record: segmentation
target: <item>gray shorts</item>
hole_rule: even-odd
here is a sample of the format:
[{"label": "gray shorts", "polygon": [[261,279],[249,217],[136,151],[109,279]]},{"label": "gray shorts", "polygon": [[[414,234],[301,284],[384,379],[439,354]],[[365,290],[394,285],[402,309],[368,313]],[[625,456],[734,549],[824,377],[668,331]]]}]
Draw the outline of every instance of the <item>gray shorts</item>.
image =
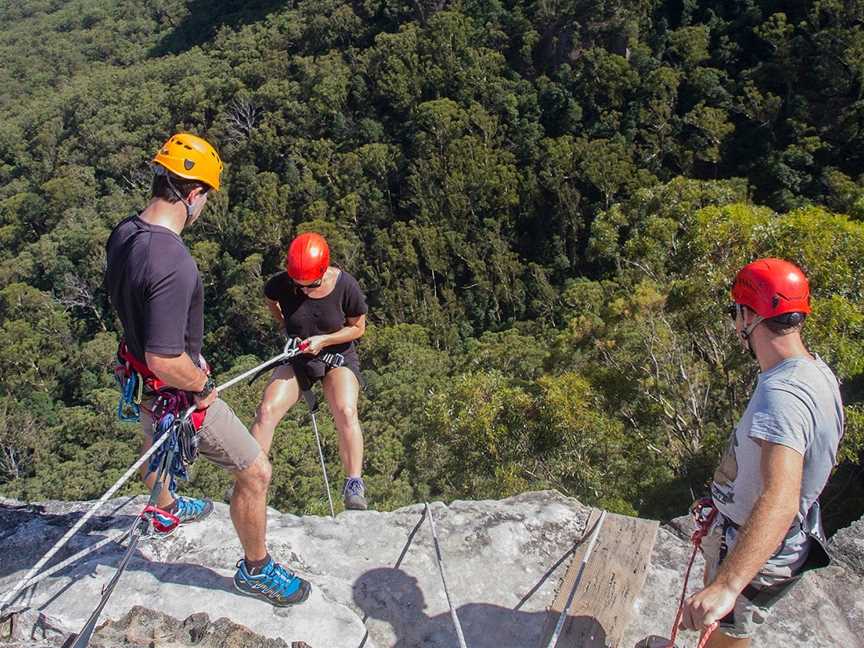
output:
[{"label": "gray shorts", "polygon": [[[763,597],[754,596],[752,600],[745,595],[749,590],[772,591],[766,588],[783,589],[783,585],[794,582],[807,557],[807,552],[796,548],[792,542],[793,553],[782,549],[764,564],[744,592],[738,596],[733,611],[718,623],[718,630],[732,638],[750,638],[770,615],[770,608],[785,592],[769,600],[759,600]],[[709,532],[702,541],[701,547],[705,562],[705,585],[710,584],[715,578],[721,562],[734,544],[738,531],[731,527],[724,527],[724,517],[718,514],[717,519]],[[724,533],[725,545],[728,549],[724,549]]]},{"label": "gray shorts", "polygon": [[[261,452],[259,444],[229,406],[222,400],[217,398],[209,407],[204,422],[198,431],[199,441],[199,453],[215,464],[232,472],[242,471],[251,466]],[[141,408],[140,423],[143,432],[148,436],[152,436],[152,418],[149,411],[152,402],[145,402]]]}]

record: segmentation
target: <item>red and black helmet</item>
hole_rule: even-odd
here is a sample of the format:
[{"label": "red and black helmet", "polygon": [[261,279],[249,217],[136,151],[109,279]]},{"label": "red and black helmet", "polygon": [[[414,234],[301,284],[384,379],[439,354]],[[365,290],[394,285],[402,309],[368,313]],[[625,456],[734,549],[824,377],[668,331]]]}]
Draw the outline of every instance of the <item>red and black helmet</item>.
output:
[{"label": "red and black helmet", "polygon": [[809,284],[807,278],[797,266],[785,260],[774,258],[764,258],[752,262],[742,268],[736,275],[731,294],[734,301],[747,307],[764,319],[773,318],[791,313],[811,313]]},{"label": "red and black helmet", "polygon": [[298,235],[291,243],[286,255],[285,267],[288,274],[293,280],[306,282],[319,280],[323,276],[329,265],[330,256],[329,249],[325,239],[319,234],[312,231]]}]

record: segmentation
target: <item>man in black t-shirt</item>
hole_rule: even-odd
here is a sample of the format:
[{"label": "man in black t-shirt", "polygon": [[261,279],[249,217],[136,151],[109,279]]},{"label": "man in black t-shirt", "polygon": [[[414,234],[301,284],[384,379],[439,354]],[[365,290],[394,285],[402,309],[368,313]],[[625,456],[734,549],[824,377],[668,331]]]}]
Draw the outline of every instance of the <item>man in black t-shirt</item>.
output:
[{"label": "man in black t-shirt", "polygon": [[[114,228],[107,243],[106,289],[123,326],[126,351],[154,389],[171,388],[190,393],[203,419],[197,431],[201,455],[233,473],[235,482],[230,514],[245,554],[234,577],[236,589],[280,607],[300,603],[308,597],[310,585],[271,558],[266,548],[266,497],[271,475],[271,465],[259,445],[225,402],[219,399],[201,354],[203,334],[203,288],[197,265],[181,238],[182,231],[197,220],[206,205],[209,190],[218,190],[222,164],[214,148],[204,140],[186,132],[172,136],[153,158],[155,175],[151,201],[142,213],[125,219]],[[156,505],[176,515],[184,524],[205,518],[213,509],[211,500],[176,497],[165,487]],[[152,419],[148,401],[142,404],[143,454],[152,444]],[[153,473],[144,477],[148,487],[152,488],[157,478]]]}]

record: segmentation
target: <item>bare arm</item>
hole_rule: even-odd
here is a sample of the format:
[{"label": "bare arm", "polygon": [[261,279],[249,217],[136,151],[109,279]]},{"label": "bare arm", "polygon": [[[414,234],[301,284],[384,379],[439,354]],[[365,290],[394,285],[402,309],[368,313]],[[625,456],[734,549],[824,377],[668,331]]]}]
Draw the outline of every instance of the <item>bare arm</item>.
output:
[{"label": "bare arm", "polygon": [[715,582],[721,582],[739,591],[745,588],[764,564],[775,552],[791,526],[798,512],[803,466],[803,456],[793,449],[766,441],[756,440],[762,449],[761,470],[764,487],[763,495],[758,499],[748,520],[741,529],[734,547],[719,569]]},{"label": "bare arm", "polygon": [[281,310],[281,308],[278,302],[265,297],[268,308],[273,317],[277,322],[279,324],[280,328],[284,330],[285,325],[284,316]]},{"label": "bare arm", "polygon": [[686,600],[682,623],[683,628],[701,629],[722,618],[733,608],[736,598],[777,549],[790,527],[798,511],[803,467],[803,456],[795,450],[781,445],[755,439],[762,449],[761,472],[763,483],[763,492],[755,504],[750,516],[740,530],[734,547],[721,565],[713,582],[701,591]]}]

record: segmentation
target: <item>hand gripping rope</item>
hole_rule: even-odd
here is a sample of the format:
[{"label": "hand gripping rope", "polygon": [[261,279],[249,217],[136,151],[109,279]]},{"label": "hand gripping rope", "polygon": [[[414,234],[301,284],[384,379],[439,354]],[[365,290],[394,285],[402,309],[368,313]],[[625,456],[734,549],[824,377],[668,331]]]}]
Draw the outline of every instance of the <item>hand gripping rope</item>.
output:
[{"label": "hand gripping rope", "polygon": [[[38,573],[56,554],[86,523],[138,470],[161,446],[171,435],[162,435],[124,474],[55,544],[0,601],[0,611],[4,608],[25,588],[42,580],[49,575],[81,558],[94,552],[109,542],[115,540],[119,541],[134,531],[142,521],[144,512],[138,517],[132,527],[123,533],[106,538],[43,572]],[[285,346],[282,353],[217,387],[217,391],[223,391],[256,373],[279,364],[299,353],[299,349],[290,343]],[[128,556],[124,556],[112,581],[106,588],[106,593],[110,594],[113,584],[125,567],[131,554],[127,550]],[[191,407],[184,413],[184,418],[190,415],[195,408]],[[101,611],[108,599],[104,600],[97,611]],[[87,646],[77,642],[74,646]],[[157,485],[161,485],[161,480],[157,480]],[[148,521],[151,512],[147,511]]]},{"label": "hand gripping rope", "polygon": [[[709,532],[718,512],[710,498],[702,498],[693,504],[691,511],[696,527],[691,537],[691,541],[693,545],[693,551],[685,573],[684,583],[674,623],[671,631],[669,643],[667,648],[674,648],[683,614],[683,610],[690,574],[696,555],[700,548],[702,540]],[[704,648],[718,623],[714,621],[704,632],[697,648]]]}]

